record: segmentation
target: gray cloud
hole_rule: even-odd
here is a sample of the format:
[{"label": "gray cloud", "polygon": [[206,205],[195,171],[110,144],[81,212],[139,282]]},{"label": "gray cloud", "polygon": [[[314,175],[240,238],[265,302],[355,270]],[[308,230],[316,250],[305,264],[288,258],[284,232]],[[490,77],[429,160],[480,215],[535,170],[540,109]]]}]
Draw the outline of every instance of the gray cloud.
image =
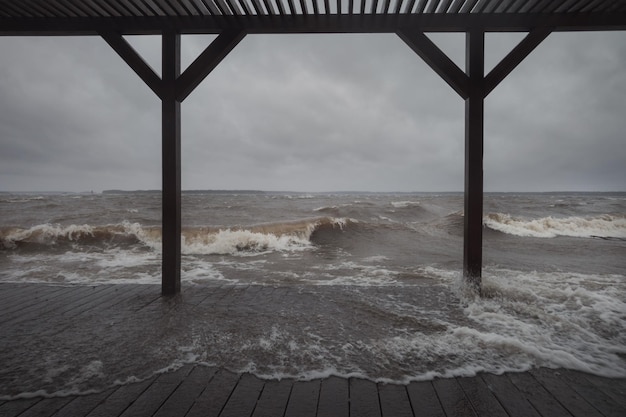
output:
[{"label": "gray cloud", "polygon": [[[395,35],[362,35],[248,35],[183,104],[183,188],[247,188],[314,191],[331,190],[463,190],[464,102]],[[103,40],[95,38],[0,38],[3,59],[0,65],[0,190],[82,190],[160,188],[160,102]],[[626,33],[553,33],[486,100],[485,141],[485,186],[487,190],[623,190],[626,180],[625,119],[622,114],[626,99]],[[492,65],[519,40],[520,34],[496,34],[487,38],[487,66]],[[158,72],[160,56],[158,37],[134,37],[129,40]],[[431,35],[458,64],[463,65],[464,35]],[[187,64],[209,43],[213,36],[183,36],[183,62]]]}]

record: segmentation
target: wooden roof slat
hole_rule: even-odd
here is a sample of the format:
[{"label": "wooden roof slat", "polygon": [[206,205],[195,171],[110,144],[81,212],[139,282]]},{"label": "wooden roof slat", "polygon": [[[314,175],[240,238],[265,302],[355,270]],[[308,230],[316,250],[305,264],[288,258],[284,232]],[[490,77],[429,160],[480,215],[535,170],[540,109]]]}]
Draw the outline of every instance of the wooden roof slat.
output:
[{"label": "wooden roof slat", "polygon": [[409,1],[406,7],[405,13],[409,14],[413,12],[412,11],[415,5],[416,1],[417,0],[409,0]]},{"label": "wooden roof slat", "polygon": [[390,0],[381,0],[380,9],[379,13],[384,14],[388,14],[388,7],[390,3]]},{"label": "wooden roof slat", "polygon": [[165,10],[158,4],[153,0],[142,0],[145,4],[147,6],[152,10],[156,16],[160,16],[163,17],[167,16],[167,14]]},{"label": "wooden roof slat", "polygon": [[577,12],[587,4],[587,0],[577,0],[576,3],[571,6],[570,9],[571,12]]},{"label": "wooden roof slat", "polygon": [[221,11],[222,15],[232,16],[234,14],[228,5],[225,0],[213,0],[214,4],[216,4],[219,10]]},{"label": "wooden roof slat", "polygon": [[239,5],[239,1],[237,0],[225,0],[229,8],[234,15],[238,15],[239,16],[243,15],[243,13],[242,9]]},{"label": "wooden roof slat", "polygon": [[403,7],[406,3],[405,0],[397,0],[396,5],[396,9],[395,7],[394,13],[397,14],[401,13],[402,5]]},{"label": "wooden roof slat", "polygon": [[202,5],[209,11],[211,15],[221,15],[221,13],[219,10],[215,5],[212,0],[200,0]]},{"label": "wooden roof slat", "polygon": [[183,8],[180,1],[178,0],[160,0],[164,6],[168,7],[170,12],[170,13],[167,14],[180,15],[188,15],[187,11]]},{"label": "wooden roof slat", "polygon": [[552,4],[553,0],[540,0],[531,11],[531,12],[538,13],[544,13],[546,9],[547,8]]},{"label": "wooden roof slat", "polygon": [[166,16],[175,16],[178,14],[177,13],[174,7],[170,4],[168,0],[153,0],[157,5],[158,7],[164,11]]},{"label": "wooden roof slat", "polygon": [[132,0],[133,4],[137,10],[141,11],[140,17],[141,16],[155,16],[156,14],[154,10],[147,5],[144,1],[140,0]]},{"label": "wooden roof slat", "polygon": [[92,2],[96,4],[103,10],[107,13],[107,17],[120,17],[121,15],[108,1],[104,0],[92,0]]},{"label": "wooden roof slat", "polygon": [[571,10],[572,6],[580,0],[565,0],[560,4],[553,9],[554,12],[559,13],[567,13]]},{"label": "wooden roof slat", "polygon": [[311,0],[311,1],[313,8],[313,14],[318,15],[319,13],[319,7],[317,1],[318,0]]},{"label": "wooden roof slat", "polygon": [[10,16],[27,17],[31,17],[35,16],[39,17],[43,17],[45,16],[42,12],[38,11],[29,10],[28,8],[25,9],[23,4],[8,3],[2,5],[3,9],[3,14]]},{"label": "wooden roof slat", "polygon": [[477,13],[481,13],[485,11],[485,8],[489,5],[490,1],[491,0],[479,0],[478,4],[474,7],[473,12]]},{"label": "wooden roof slat", "polygon": [[615,3],[618,3],[618,0],[596,0],[596,1],[590,4],[587,8],[583,9],[583,11],[595,11],[595,9],[600,8],[604,8],[608,6],[615,5]]},{"label": "wooden roof slat", "polygon": [[453,4],[451,6],[449,10],[450,13],[458,13],[464,5],[466,3],[465,0],[455,0]]},{"label": "wooden roof slat", "polygon": [[142,17],[151,11],[139,0],[120,0],[122,6],[123,6],[124,10],[129,12],[131,16],[138,17]]},{"label": "wooden roof slat", "polygon": [[40,12],[43,16],[44,17],[63,17],[63,16],[59,14],[57,9],[53,8],[49,3],[42,4],[39,2],[35,3],[33,3],[27,4],[24,6],[32,8]]},{"label": "wooden roof slat", "polygon": [[284,16],[286,13],[285,7],[282,0],[281,2],[280,0],[275,2],[278,10],[278,14],[282,16]]},{"label": "wooden roof slat", "polygon": [[528,13],[537,3],[541,1],[542,0],[528,0],[520,9],[520,13]]},{"label": "wooden roof slat", "polygon": [[297,10],[295,5],[294,0],[288,0],[288,2],[289,10],[290,10],[288,14],[297,14]]},{"label": "wooden roof slat", "polygon": [[437,7],[439,4],[440,0],[429,0],[428,7],[427,7],[425,12],[428,13],[433,13],[436,11]]},{"label": "wooden roof slat", "polygon": [[515,0],[515,1],[511,3],[511,5],[507,8],[506,12],[513,13],[519,12],[519,11],[524,4],[528,3],[528,0]]},{"label": "wooden roof slat", "polygon": [[251,1],[254,12],[254,14],[259,15],[260,15],[264,14],[262,5],[260,4],[260,0],[249,0]]},{"label": "wooden roof slat", "polygon": [[180,6],[184,11],[184,16],[196,16],[199,14],[194,5],[188,0],[178,0],[179,4],[180,2]]},{"label": "wooden roof slat", "polygon": [[468,13],[472,12],[479,0],[466,0],[460,11],[460,13]]},{"label": "wooden roof slat", "polygon": [[489,4],[485,7],[484,12],[487,13],[493,13],[497,11],[497,10],[500,6],[503,0],[490,0]]},{"label": "wooden roof slat", "polygon": [[377,7],[378,3],[378,0],[372,0],[370,6],[370,14],[376,14]]},{"label": "wooden roof slat", "polygon": [[83,4],[91,10],[91,16],[104,17],[108,16],[108,12],[98,4],[92,0],[84,0]]},{"label": "wooden roof slat", "polygon": [[253,14],[252,12],[252,8],[251,8],[249,3],[245,0],[239,0],[238,3],[240,7],[242,10],[243,15],[247,15],[246,16]]},{"label": "wooden roof slat", "polygon": [[549,5],[546,6],[544,10],[545,13],[549,13],[553,12],[558,8],[563,5],[563,3],[567,2],[569,0],[552,0]]},{"label": "wooden roof slat", "polygon": [[503,0],[498,6],[495,10],[496,13],[504,13],[508,11],[514,4],[516,0]]},{"label": "wooden roof slat", "polygon": [[84,5],[81,3],[74,3],[70,1],[57,0],[61,2],[66,9],[70,10],[77,16],[84,17],[88,17],[89,13],[85,12],[82,7]]},{"label": "wooden roof slat", "polygon": [[443,0],[437,10],[438,13],[447,13],[450,6],[452,2],[452,0]]},{"label": "wooden roof slat", "polygon": [[262,0],[263,5],[265,10],[267,14],[272,15],[276,15],[276,11],[274,10],[273,6],[270,1],[271,0]]},{"label": "wooden roof slat", "polygon": [[118,16],[126,17],[133,16],[133,14],[121,4],[119,0],[114,0],[116,1],[109,1],[110,7],[115,11]]},{"label": "wooden roof slat", "polygon": [[76,17],[77,15],[70,9],[69,9],[64,5],[55,0],[49,0],[47,5],[51,8],[53,8],[56,14],[63,17]]}]

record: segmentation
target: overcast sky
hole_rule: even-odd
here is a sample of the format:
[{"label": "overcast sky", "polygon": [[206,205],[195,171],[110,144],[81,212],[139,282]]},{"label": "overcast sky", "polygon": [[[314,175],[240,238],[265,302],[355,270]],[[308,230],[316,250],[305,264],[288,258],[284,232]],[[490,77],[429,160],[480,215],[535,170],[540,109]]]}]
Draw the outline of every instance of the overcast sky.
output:
[{"label": "overcast sky", "polygon": [[[395,35],[363,34],[355,35],[248,35],[182,104],[182,189],[249,189],[305,191],[459,191],[463,189],[464,139],[464,101]],[[100,191],[104,189],[157,189],[161,188],[160,102],[152,92],[100,37],[0,37],[0,191]],[[484,177],[486,191],[626,190],[626,32],[553,33],[486,99]],[[496,34],[486,36],[487,71],[523,36],[519,34]],[[158,37],[132,37],[129,41],[160,74],[160,41]],[[464,34],[432,35],[433,39],[464,69]],[[183,64],[188,65],[214,37],[210,36],[182,36]]]}]

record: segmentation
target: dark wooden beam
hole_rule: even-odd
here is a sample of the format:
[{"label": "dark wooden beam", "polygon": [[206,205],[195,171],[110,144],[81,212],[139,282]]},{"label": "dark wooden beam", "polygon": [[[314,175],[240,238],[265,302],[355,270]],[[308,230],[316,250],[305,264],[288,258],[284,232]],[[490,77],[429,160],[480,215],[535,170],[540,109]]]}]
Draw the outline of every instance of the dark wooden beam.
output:
[{"label": "dark wooden beam", "polygon": [[182,102],[201,82],[228,54],[245,36],[245,31],[229,29],[221,33],[196,59],[182,74],[177,81],[177,99]]},{"label": "dark wooden beam", "polygon": [[143,59],[127,41],[120,34],[107,32],[102,32],[100,35],[111,47],[137,74],[144,82],[157,96],[161,97],[161,80],[155,72]]},{"label": "dark wooden beam", "polygon": [[464,99],[468,98],[469,77],[443,52],[422,32],[402,30],[397,33],[400,38],[415,52],[438,74]]},{"label": "dark wooden beam", "polygon": [[180,102],[177,98],[176,82],[180,74],[180,35],[174,31],[165,31],[162,36],[162,74],[163,92],[161,97],[162,101],[162,295],[174,295],[180,292],[181,284],[181,121]]},{"label": "dark wooden beam", "polygon": [[466,71],[469,78],[469,94],[465,102],[465,180],[463,272],[466,284],[480,293],[482,270],[483,186],[483,153],[484,119],[484,99],[485,95],[484,78],[484,32],[480,30],[474,30],[466,33]]},{"label": "dark wooden beam", "polygon": [[466,32],[472,29],[481,29],[486,32],[529,31],[534,28],[549,27],[556,31],[571,31],[626,30],[626,12],[619,11],[607,13],[555,13],[551,14],[533,13],[482,13],[380,14],[337,14],[262,16],[215,15],[199,16],[178,16],[170,18],[163,16],[129,17],[24,17],[16,18],[0,17],[0,36],[56,35],[63,36],[97,35],[103,32],[119,33],[124,35],[143,34],[159,35],[166,27],[183,34],[216,34],[228,29],[242,30],[249,34],[266,33],[395,33],[402,29],[425,32]]},{"label": "dark wooden beam", "polygon": [[550,28],[538,28],[532,30],[515,48],[492,69],[485,79],[485,95],[487,95],[519,65],[552,31]]}]

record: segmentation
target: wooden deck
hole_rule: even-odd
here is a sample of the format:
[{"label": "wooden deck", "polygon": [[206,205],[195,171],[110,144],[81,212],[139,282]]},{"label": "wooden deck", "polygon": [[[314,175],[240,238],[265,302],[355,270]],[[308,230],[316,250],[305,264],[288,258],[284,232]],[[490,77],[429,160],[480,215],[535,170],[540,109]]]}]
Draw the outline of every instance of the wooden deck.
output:
[{"label": "wooden deck", "polygon": [[[396,416],[579,416],[626,416],[626,379],[609,379],[568,370],[535,369],[529,372],[499,375],[483,374],[468,378],[438,379],[406,385],[383,384],[355,378],[346,379],[335,377],[303,382],[290,380],[266,381],[249,374],[236,374],[220,368],[188,364],[174,371],[161,373],[139,382],[115,386],[105,391],[87,395],[24,398],[7,401],[0,400],[0,417],[51,416],[223,416],[338,416]],[[15,350],[46,343],[45,337],[58,341],[64,337],[63,324],[100,317],[115,319],[114,312],[121,312],[126,320],[132,320],[132,312],[151,310],[153,315],[165,314],[182,301],[200,306],[211,295],[206,292],[180,296],[166,301],[160,298],[160,286],[146,285],[71,286],[67,287],[32,284],[0,284],[0,362],[3,368],[15,368]],[[223,299],[223,291],[216,291],[224,301],[235,302],[255,295],[258,288],[230,288],[228,300]],[[19,373],[1,371],[0,376],[0,394],[6,394],[20,377]]]}]

